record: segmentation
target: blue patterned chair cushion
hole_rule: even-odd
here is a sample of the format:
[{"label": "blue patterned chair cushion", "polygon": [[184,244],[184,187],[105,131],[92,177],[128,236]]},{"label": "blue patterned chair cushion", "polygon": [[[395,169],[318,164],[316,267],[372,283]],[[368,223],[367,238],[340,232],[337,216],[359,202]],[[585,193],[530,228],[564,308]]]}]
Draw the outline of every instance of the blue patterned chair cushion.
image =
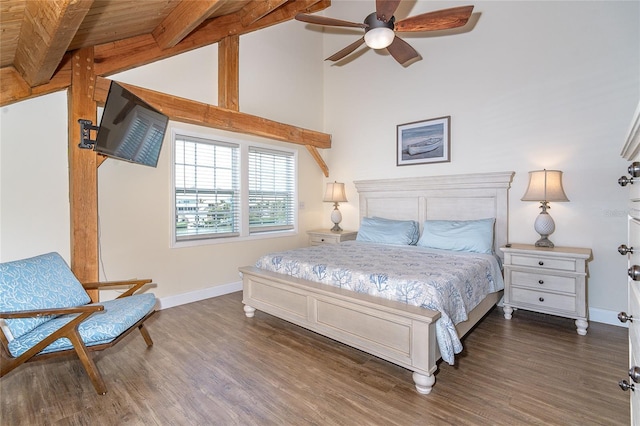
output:
[{"label": "blue patterned chair cushion", "polygon": [[[112,341],[146,315],[154,308],[156,301],[154,294],[146,293],[98,303],[104,306],[104,310],[93,314],[79,325],[78,329],[82,339],[87,346],[108,343]],[[56,317],[25,334],[9,342],[9,350],[14,357],[19,356],[49,335],[70,321],[76,314],[70,314]],[[55,352],[74,348],[68,338],[62,338],[55,341],[39,353]]]},{"label": "blue patterned chair cushion", "polygon": [[[83,287],[73,274],[66,262],[58,253],[50,253],[13,262],[0,263],[0,312],[9,312],[27,310],[53,308],[61,308],[85,305],[91,301]],[[17,338],[31,331],[40,325],[50,321],[52,317],[38,317],[40,318],[12,319],[5,321],[13,337]]]}]

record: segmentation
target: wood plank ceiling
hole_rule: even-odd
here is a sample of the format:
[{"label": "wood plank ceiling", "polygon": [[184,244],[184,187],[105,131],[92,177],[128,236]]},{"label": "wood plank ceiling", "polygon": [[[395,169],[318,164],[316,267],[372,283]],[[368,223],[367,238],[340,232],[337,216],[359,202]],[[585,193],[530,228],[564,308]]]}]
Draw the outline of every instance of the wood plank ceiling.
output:
[{"label": "wood plank ceiling", "polygon": [[[45,1],[23,0],[0,0],[0,68],[2,83],[0,106],[48,92],[47,84],[53,92],[68,84],[63,75],[70,63],[69,52],[88,47],[95,47],[97,75],[104,76],[145,64],[193,49],[218,42],[228,36],[244,34],[291,19],[299,12],[313,13],[328,7],[331,0],[49,0]],[[64,80],[56,83],[56,77]]]}]

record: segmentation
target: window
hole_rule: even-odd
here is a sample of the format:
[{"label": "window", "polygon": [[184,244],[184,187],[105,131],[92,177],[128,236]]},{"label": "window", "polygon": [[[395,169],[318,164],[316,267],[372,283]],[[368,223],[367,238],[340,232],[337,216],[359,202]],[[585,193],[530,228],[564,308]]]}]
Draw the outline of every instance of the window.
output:
[{"label": "window", "polygon": [[239,183],[239,145],[209,141],[181,136],[175,136],[174,144],[175,154],[175,171],[174,175],[175,195],[175,241],[193,239],[233,236],[238,235],[240,226],[239,217],[240,202]]},{"label": "window", "polygon": [[293,153],[257,148],[250,145],[249,150],[249,168],[248,173],[249,195],[249,232],[254,233],[278,230],[293,229],[294,225],[294,180],[294,168]]},{"label": "window", "polygon": [[264,146],[259,144],[215,138],[180,134],[173,131],[173,158],[174,210],[175,214],[173,241],[179,245],[196,240],[212,241],[231,238],[241,238],[271,236],[280,232],[290,232],[295,229],[297,220],[295,207],[297,203],[296,186],[296,151]]}]

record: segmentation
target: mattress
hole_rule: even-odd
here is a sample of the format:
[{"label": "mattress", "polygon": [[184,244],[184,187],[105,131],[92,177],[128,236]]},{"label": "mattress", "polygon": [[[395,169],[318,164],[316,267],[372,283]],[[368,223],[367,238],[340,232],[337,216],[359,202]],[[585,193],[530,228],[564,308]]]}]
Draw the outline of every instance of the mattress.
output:
[{"label": "mattress", "polygon": [[467,314],[489,294],[504,289],[504,284],[498,258],[490,254],[436,250],[423,247],[393,245],[353,241],[348,241],[338,244],[314,246],[265,255],[255,263],[258,268],[349,290],[425,308],[440,312],[441,316],[436,325],[437,340],[442,358],[447,363],[454,364],[456,354],[462,351],[463,347],[454,325],[469,319]]}]

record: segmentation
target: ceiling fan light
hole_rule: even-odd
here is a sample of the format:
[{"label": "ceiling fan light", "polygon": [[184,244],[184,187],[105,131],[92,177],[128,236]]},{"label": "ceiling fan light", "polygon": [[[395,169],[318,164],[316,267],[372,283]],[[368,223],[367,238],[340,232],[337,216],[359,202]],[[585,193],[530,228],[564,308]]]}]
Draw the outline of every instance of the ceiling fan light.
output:
[{"label": "ceiling fan light", "polygon": [[380,49],[388,47],[393,41],[395,34],[393,30],[389,28],[383,27],[373,28],[367,31],[364,36],[365,42],[367,46],[373,49]]}]

